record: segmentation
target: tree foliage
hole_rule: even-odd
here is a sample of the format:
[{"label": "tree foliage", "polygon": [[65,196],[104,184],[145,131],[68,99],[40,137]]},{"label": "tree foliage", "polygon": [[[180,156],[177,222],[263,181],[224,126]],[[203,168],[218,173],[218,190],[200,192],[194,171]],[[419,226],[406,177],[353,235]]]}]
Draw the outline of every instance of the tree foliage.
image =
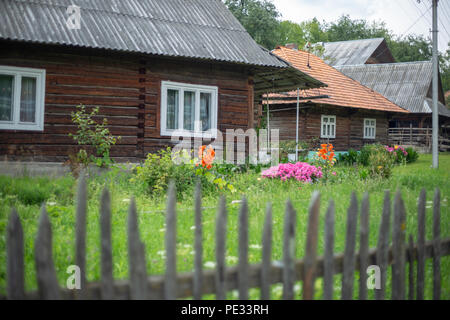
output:
[{"label": "tree foliage", "polygon": [[[226,5],[257,43],[270,50],[279,45],[285,45],[289,43],[295,43],[301,48],[305,48],[307,43],[312,44],[310,50],[316,54],[322,51],[321,42],[328,42],[375,38],[384,38],[396,62],[421,61],[430,60],[432,56],[431,38],[416,34],[396,35],[388,29],[384,21],[374,21],[370,22],[364,19],[353,19],[348,15],[343,15],[335,21],[330,22],[320,21],[316,18],[298,23],[290,21],[280,21],[281,15],[271,0],[224,0]],[[440,69],[444,91],[450,90],[450,52],[448,48],[445,53],[440,53]]]}]

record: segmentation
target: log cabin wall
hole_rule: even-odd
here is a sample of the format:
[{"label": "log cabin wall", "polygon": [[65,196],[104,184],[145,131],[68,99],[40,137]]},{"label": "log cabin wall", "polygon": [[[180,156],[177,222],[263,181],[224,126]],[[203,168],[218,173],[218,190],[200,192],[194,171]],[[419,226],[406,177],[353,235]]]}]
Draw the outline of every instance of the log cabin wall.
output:
[{"label": "log cabin wall", "polygon": [[[310,108],[300,109],[299,120],[299,140],[308,141],[320,137],[321,115],[336,115],[336,138],[332,139],[319,139],[317,147],[322,143],[332,143],[336,151],[346,151],[351,148],[359,150],[365,144],[378,142],[384,144],[388,142],[387,131],[388,133],[388,113],[363,109],[359,109],[321,105],[313,104]],[[280,140],[295,140],[296,134],[296,112],[295,105],[280,105],[276,107],[271,105],[271,109],[293,107],[292,110],[273,112],[271,114],[270,125],[271,129],[279,128],[280,132]],[[376,139],[363,139],[363,122],[364,118],[371,118],[376,119]],[[301,108],[306,107],[302,104]]]},{"label": "log cabin wall", "polygon": [[185,61],[174,59],[157,58],[135,54],[114,52],[102,50],[22,43],[7,41],[0,41],[0,65],[46,69],[46,82],[44,131],[0,130],[0,157],[6,160],[37,161],[65,161],[71,153],[76,153],[79,147],[68,134],[76,132],[76,127],[71,120],[71,112],[75,111],[77,105],[82,104],[90,110],[97,105],[100,109],[98,120],[108,119],[108,127],[113,135],[120,135],[121,139],[111,148],[111,156],[118,161],[138,161],[144,158],[147,154],[170,144],[170,137],[160,137],[160,87],[162,79],[187,83],[214,85],[218,86],[218,126],[224,133],[226,129],[249,128],[252,120],[248,113],[253,112],[253,88],[251,74],[245,66],[240,66],[195,60]]}]

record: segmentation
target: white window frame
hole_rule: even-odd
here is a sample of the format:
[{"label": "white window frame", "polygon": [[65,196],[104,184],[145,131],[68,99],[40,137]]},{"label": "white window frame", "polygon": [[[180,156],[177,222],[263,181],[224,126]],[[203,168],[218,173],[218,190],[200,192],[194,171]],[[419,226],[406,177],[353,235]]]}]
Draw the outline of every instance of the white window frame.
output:
[{"label": "white window frame", "polygon": [[[13,109],[13,117],[12,121],[0,121],[0,130],[17,130],[40,131],[44,131],[44,120],[45,98],[45,85],[46,73],[45,69],[26,68],[7,66],[0,66],[0,74],[5,75],[10,75],[14,76],[14,84]],[[35,122],[33,123],[20,121],[20,102],[21,86],[22,82],[21,79],[23,76],[36,78],[36,107]]]},{"label": "white window frame", "polygon": [[[334,115],[322,115],[321,118],[321,124],[320,128],[321,134],[321,138],[335,138],[336,136],[336,128],[337,130],[336,122],[336,116]],[[329,135],[324,132],[323,128],[324,122],[324,118],[326,118],[328,119],[327,123],[330,124],[330,119],[334,119],[334,128],[333,133]]]},{"label": "white window frame", "polygon": [[[161,83],[160,130],[161,136],[171,136],[174,134],[178,136],[191,137],[216,138],[217,136],[218,92],[218,86],[210,86],[184,83],[169,81],[162,81]],[[184,91],[195,91],[195,111],[194,130],[185,130],[184,128],[172,129],[166,129],[167,111],[167,93],[168,89],[179,90],[179,96],[178,94],[179,104],[178,121],[179,127],[184,125]],[[211,93],[211,128],[206,131],[200,131],[200,93]]]},{"label": "white window frame", "polygon": [[[375,139],[376,137],[376,119],[372,118],[364,118],[363,121],[363,138],[366,139]],[[374,129],[373,131],[373,135],[366,135],[366,128],[368,128],[369,130],[368,129],[369,133],[371,131],[370,129]],[[374,125],[366,125],[366,121],[374,121]]]}]

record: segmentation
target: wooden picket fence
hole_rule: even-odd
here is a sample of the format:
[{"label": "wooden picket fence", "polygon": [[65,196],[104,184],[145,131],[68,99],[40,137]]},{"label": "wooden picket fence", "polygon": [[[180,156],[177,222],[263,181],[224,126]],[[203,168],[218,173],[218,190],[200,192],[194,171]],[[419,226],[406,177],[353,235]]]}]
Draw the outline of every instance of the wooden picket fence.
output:
[{"label": "wooden picket fence", "polygon": [[[377,247],[369,250],[369,195],[365,194],[359,207],[355,192],[351,196],[351,202],[348,210],[345,249],[343,253],[334,254],[334,235],[335,205],[331,199],[326,213],[324,239],[324,255],[317,258],[320,194],[314,193],[310,202],[305,252],[303,259],[295,259],[296,213],[291,203],[287,200],[284,220],[283,253],[282,261],[275,263],[271,262],[272,240],[272,216],[271,205],[267,206],[262,239],[262,263],[250,265],[248,259],[249,226],[247,200],[243,199],[239,214],[239,260],[237,266],[227,267],[225,262],[227,219],[226,203],[223,196],[219,201],[216,225],[215,242],[216,270],[203,270],[201,188],[197,186],[195,194],[195,253],[194,272],[176,274],[176,198],[173,184],[169,186],[166,214],[166,233],[165,237],[166,263],[165,275],[147,276],[145,248],[140,239],[135,201],[131,200],[128,217],[129,280],[113,280],[111,234],[111,208],[109,191],[104,190],[101,197],[100,214],[101,238],[101,282],[89,283],[85,279],[86,261],[86,222],[87,200],[85,176],[81,175],[78,185],[76,216],[76,262],[81,272],[81,289],[68,289],[59,287],[52,257],[52,235],[51,226],[45,207],[42,208],[34,250],[38,290],[31,292],[24,291],[24,240],[22,226],[17,213],[13,208],[7,230],[7,295],[7,299],[165,299],[188,298],[201,299],[204,294],[215,294],[217,299],[226,299],[226,292],[237,289],[239,299],[249,299],[249,288],[260,287],[260,299],[271,299],[271,284],[283,283],[283,299],[295,299],[294,283],[302,281],[302,299],[311,299],[315,297],[315,278],[323,277],[323,299],[333,299],[334,274],[342,274],[342,284],[341,299],[352,299],[355,295],[355,273],[359,272],[358,299],[367,299],[367,266],[379,265],[381,289],[375,289],[375,299],[385,299],[387,269],[392,266],[392,299],[424,299],[425,271],[425,259],[433,258],[433,299],[440,299],[441,287],[440,256],[450,255],[450,238],[440,240],[440,192],[437,188],[434,195],[433,216],[433,238],[430,242],[425,239],[425,216],[426,194],[424,189],[420,194],[418,204],[418,238],[415,244],[410,234],[407,242],[405,228],[406,216],[404,203],[399,192],[394,196],[393,210],[392,245],[390,247],[391,213],[390,191],[385,192],[384,202]],[[358,217],[360,221],[359,236],[359,252],[356,251]],[[409,272],[406,280],[407,263]]]}]

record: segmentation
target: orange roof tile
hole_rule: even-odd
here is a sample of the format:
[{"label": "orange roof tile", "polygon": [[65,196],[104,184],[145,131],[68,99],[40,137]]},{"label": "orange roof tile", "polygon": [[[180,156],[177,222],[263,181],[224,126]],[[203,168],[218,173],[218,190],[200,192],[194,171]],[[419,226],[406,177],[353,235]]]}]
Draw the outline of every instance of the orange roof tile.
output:
[{"label": "orange roof tile", "polygon": [[[316,99],[314,102],[339,106],[383,111],[408,113],[408,111],[395,104],[377,92],[348,77],[339,71],[325,63],[322,59],[310,53],[300,50],[291,49],[281,46],[271,51],[275,54],[291,63],[294,67],[307,74],[325,83],[328,87],[316,89],[311,89],[302,91],[302,97],[324,95],[328,95],[330,98]],[[270,94],[270,97],[297,96],[296,91],[292,91],[286,94]],[[273,103],[292,103],[292,101],[282,101],[272,102]],[[309,67],[307,66],[308,62],[308,54],[309,56]]]}]

